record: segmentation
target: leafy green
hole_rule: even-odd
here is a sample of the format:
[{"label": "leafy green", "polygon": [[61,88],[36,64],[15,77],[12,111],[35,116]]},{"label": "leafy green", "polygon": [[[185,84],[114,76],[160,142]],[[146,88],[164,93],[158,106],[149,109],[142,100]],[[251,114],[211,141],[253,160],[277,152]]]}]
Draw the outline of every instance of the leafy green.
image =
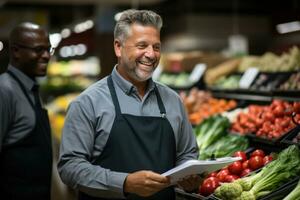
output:
[{"label": "leafy green", "polygon": [[209,146],[214,143],[227,133],[226,130],[229,128],[230,124],[230,123],[228,119],[229,118],[223,117],[221,115],[217,115],[207,119],[207,121],[205,121],[199,129],[197,140],[200,152],[201,155],[202,150],[206,149]]},{"label": "leafy green", "polygon": [[[300,174],[300,152],[299,148],[295,145],[291,145],[278,154],[277,159],[269,163],[269,164],[262,168],[262,170],[256,174],[243,178],[228,184],[226,188],[222,189],[223,185],[220,186],[220,190],[221,194],[218,194],[227,198],[231,191],[227,192],[228,188],[232,188],[229,190],[240,190],[236,185],[240,185],[244,190],[240,196],[242,200],[254,200],[260,197],[264,196],[268,194],[284,183]],[[236,198],[236,196],[232,196],[232,199]]]},{"label": "leafy green", "polygon": [[228,135],[223,136],[217,141],[213,144],[209,146],[205,149],[200,152],[200,159],[206,159],[212,157],[212,153],[217,158],[225,157],[226,156],[231,156],[234,152],[239,151],[243,151],[247,149],[249,145],[248,139],[246,137],[232,134],[228,134]]}]

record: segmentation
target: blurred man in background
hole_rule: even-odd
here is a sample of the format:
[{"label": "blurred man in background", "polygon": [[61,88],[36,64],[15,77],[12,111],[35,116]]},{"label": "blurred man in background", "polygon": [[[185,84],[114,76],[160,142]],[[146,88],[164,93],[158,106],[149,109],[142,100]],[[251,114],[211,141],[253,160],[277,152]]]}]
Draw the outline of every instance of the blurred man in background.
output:
[{"label": "blurred man in background", "polygon": [[26,22],[18,25],[11,31],[9,39],[10,60],[8,68],[6,72],[0,75],[0,176],[0,199],[11,200],[49,200],[51,189],[52,153],[50,130],[49,121],[47,112],[42,106],[39,95],[38,85],[35,78],[37,77],[46,76],[48,63],[53,50],[50,44],[48,32],[43,28],[36,24]]}]

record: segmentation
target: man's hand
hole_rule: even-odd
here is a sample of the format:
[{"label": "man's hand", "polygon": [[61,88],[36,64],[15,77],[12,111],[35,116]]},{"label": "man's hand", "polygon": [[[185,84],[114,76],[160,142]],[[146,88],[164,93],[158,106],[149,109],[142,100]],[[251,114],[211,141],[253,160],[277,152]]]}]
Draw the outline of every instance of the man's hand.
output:
[{"label": "man's hand", "polygon": [[169,186],[170,184],[170,180],[169,178],[153,172],[151,171],[137,171],[139,172],[132,173],[128,175],[125,181],[124,186],[124,191],[127,193],[134,193],[140,196],[147,197],[145,196],[150,196],[159,191]]},{"label": "man's hand", "polygon": [[192,192],[198,190],[199,187],[202,182],[203,182],[204,178],[204,174],[202,175],[194,175],[188,176],[183,179],[180,181],[178,181],[177,185],[185,191],[188,192]]}]

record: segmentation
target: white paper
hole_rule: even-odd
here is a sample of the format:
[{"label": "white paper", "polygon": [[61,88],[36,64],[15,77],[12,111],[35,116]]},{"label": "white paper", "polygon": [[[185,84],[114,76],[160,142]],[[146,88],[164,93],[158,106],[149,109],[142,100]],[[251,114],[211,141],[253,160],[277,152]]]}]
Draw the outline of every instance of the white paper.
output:
[{"label": "white paper", "polygon": [[220,169],[228,165],[233,162],[237,161],[241,159],[240,157],[225,157],[223,158],[219,158],[215,160],[190,160],[162,174],[164,176],[170,176],[171,178],[171,185],[175,184],[181,179],[187,176],[195,174],[201,174],[205,172],[209,173]]}]

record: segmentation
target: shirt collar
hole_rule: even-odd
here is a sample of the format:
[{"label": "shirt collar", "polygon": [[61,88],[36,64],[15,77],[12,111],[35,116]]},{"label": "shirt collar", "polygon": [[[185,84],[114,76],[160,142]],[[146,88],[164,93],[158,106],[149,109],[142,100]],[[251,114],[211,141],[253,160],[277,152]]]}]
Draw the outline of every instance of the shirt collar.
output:
[{"label": "shirt collar", "polygon": [[38,84],[33,80],[30,78],[20,70],[17,68],[11,65],[9,65],[7,70],[13,73],[21,82],[25,87],[27,90],[31,91],[35,84],[36,85]]},{"label": "shirt collar", "polygon": [[[133,92],[134,88],[136,91],[136,87],[133,84],[122,77],[117,70],[117,65],[115,65],[113,70],[112,73],[112,78],[113,80],[118,86],[122,91],[128,95],[129,95]],[[148,81],[148,87],[146,91],[150,91],[154,90],[155,84],[151,77]]]}]

